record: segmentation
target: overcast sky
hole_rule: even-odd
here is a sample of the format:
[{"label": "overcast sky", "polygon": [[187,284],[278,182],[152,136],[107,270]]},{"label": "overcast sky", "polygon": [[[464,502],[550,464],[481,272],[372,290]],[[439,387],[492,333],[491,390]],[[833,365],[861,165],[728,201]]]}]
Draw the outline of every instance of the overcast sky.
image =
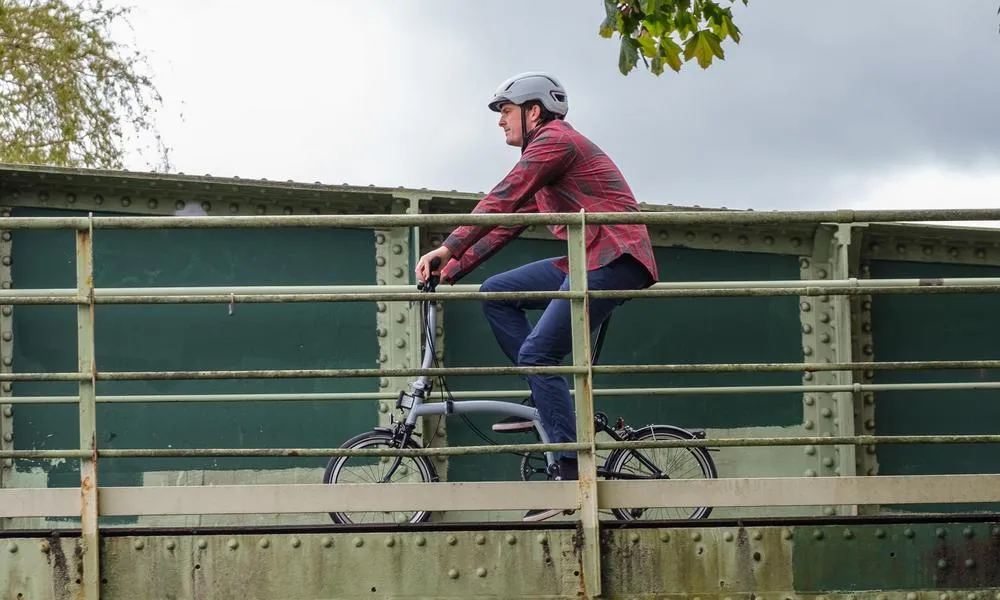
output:
[{"label": "overcast sky", "polygon": [[740,45],[727,44],[727,59],[704,71],[688,62],[681,73],[656,77],[641,69],[624,78],[617,70],[618,42],[596,34],[604,12],[602,0],[406,1],[284,0],[281,9],[257,0],[133,0],[132,31],[127,34],[147,56],[166,105],[159,121],[177,171],[194,174],[479,191],[489,190],[516,161],[518,150],[505,145],[495,116],[485,106],[498,82],[522,70],[548,70],[560,77],[570,93],[569,122],[604,148],[624,172],[641,202],[754,209],[996,206],[1000,167],[1000,40],[996,2],[985,0],[813,0],[754,0],[733,10],[744,37]]}]

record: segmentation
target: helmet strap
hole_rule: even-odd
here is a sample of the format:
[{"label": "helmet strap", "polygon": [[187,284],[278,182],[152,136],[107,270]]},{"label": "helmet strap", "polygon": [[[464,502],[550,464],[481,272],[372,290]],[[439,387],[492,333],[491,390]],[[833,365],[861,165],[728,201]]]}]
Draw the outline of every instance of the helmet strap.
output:
[{"label": "helmet strap", "polygon": [[521,105],[520,115],[522,130],[522,148],[521,146],[522,153],[525,151],[528,143],[528,133],[526,124],[525,107],[527,105]]}]

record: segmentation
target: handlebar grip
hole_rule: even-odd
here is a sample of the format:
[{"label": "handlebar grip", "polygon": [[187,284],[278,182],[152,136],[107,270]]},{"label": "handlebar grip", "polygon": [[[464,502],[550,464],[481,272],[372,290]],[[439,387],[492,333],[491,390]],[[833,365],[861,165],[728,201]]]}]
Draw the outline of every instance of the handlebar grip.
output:
[{"label": "handlebar grip", "polygon": [[430,264],[430,268],[432,271],[437,270],[439,269],[441,262],[441,261],[440,257],[435,257],[431,260]]}]

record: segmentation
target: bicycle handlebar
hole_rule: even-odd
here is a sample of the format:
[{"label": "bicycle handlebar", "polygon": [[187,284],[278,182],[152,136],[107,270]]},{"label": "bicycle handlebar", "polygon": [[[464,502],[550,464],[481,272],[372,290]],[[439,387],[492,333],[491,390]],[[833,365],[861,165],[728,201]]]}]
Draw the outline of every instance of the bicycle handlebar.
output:
[{"label": "bicycle handlebar", "polygon": [[439,283],[440,281],[440,275],[433,274],[434,271],[438,270],[441,264],[441,259],[438,257],[434,257],[431,261],[429,266],[431,273],[427,282],[417,282],[417,289],[422,291],[433,292]]}]

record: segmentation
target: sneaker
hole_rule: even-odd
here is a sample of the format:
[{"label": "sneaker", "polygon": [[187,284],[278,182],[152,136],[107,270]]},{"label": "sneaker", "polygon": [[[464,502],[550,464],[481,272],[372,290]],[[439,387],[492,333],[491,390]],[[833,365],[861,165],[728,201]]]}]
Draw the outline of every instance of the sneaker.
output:
[{"label": "sneaker", "polygon": [[529,510],[521,520],[525,522],[535,522],[545,520],[560,514],[570,515],[576,512],[574,509],[538,509],[534,510]]},{"label": "sneaker", "polygon": [[534,424],[531,420],[527,420],[520,417],[512,416],[501,420],[491,426],[494,432],[508,433],[511,432],[526,432],[534,429]]},{"label": "sneaker", "polygon": [[[525,432],[534,430],[534,423],[530,420],[515,416],[510,416],[499,421],[491,426],[494,432],[506,433],[519,432]],[[530,397],[520,402],[525,405],[533,406],[532,400]]]},{"label": "sneaker", "polygon": [[[535,509],[527,512],[521,520],[525,522],[533,522],[545,520],[560,514],[570,515],[575,513],[575,509]],[[578,464],[577,460],[564,458],[560,458],[558,461],[560,480],[574,480],[578,479]]]}]

